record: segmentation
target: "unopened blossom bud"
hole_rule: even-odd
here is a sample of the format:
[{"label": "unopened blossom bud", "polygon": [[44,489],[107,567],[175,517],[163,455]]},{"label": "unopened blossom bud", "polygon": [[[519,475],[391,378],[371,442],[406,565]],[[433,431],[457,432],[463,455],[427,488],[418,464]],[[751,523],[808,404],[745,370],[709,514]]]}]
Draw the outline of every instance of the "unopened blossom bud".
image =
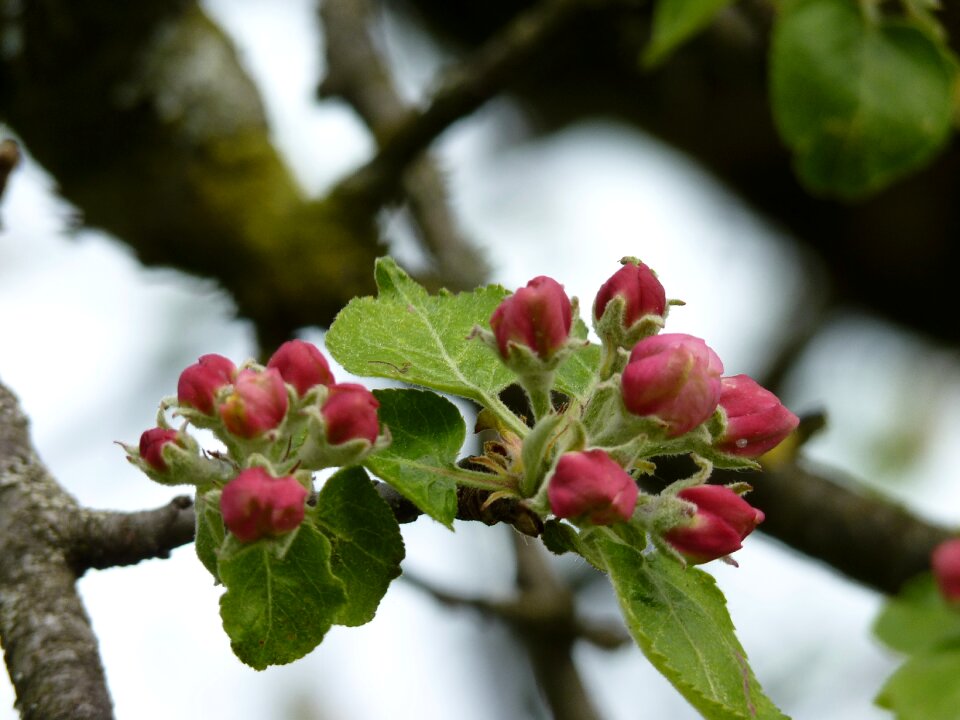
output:
[{"label": "unopened blossom bud", "polygon": [[560,284],[553,279],[545,276],[538,276],[501,302],[489,319],[501,356],[506,360],[509,356],[509,344],[513,343],[527,347],[543,360],[549,359],[566,343],[570,333],[572,318],[571,302]]},{"label": "unopened blossom bud", "polygon": [[226,484],[221,493],[220,505],[225,527],[242,542],[251,542],[266,536],[277,536],[291,531],[300,525],[305,516],[305,503],[308,493],[307,489],[291,476],[275,478],[262,468],[254,467],[242,471],[237,477]]},{"label": "unopened blossom bud", "polygon": [[186,368],[179,377],[177,393],[179,402],[191,406],[208,415],[213,413],[216,394],[219,389],[233,382],[236,372],[236,367],[229,359],[217,354],[208,354],[200,357],[198,362]]},{"label": "unopened blossom bud", "polygon": [[254,438],[280,425],[287,411],[288,405],[287,389],[279,372],[273,368],[268,368],[263,371],[248,369],[240,371],[234,384],[233,391],[219,409],[222,420],[228,431],[242,438]]},{"label": "unopened blossom bud", "polygon": [[563,455],[558,462],[547,489],[547,494],[552,513],[561,518],[583,518],[596,525],[608,525],[630,519],[637,503],[638,487],[632,477],[604,451],[599,449],[580,452],[570,452]]},{"label": "unopened blossom bud", "polygon": [[717,449],[730,454],[748,457],[757,457],[772,449],[788,436],[799,425],[799,419],[779,401],[776,395],[761,386],[748,376],[742,375],[721,378],[721,389],[719,405],[724,411],[727,423],[725,432],[716,443]]},{"label": "unopened blossom bud", "polygon": [[609,302],[616,296],[621,296],[625,302],[624,319],[625,327],[628,328],[641,318],[647,315],[663,316],[666,309],[666,297],[664,288],[651,269],[642,262],[624,262],[627,263],[603,284],[597,294],[594,305],[594,317],[600,321]]},{"label": "unopened blossom bud", "polygon": [[329,392],[321,410],[324,421],[327,440],[331,445],[337,445],[356,439],[364,439],[374,444],[379,433],[379,423],[377,411],[380,403],[364,385],[349,383],[330,385]]},{"label": "unopened blossom bud", "polygon": [[284,381],[292,385],[300,396],[305,395],[309,389],[318,385],[330,385],[334,384],[334,378],[326,359],[318,348],[314,344],[299,340],[292,340],[284,343],[278,348],[267,363],[267,367],[277,369]]},{"label": "unopened blossom bud", "polygon": [[960,538],[944,541],[934,549],[931,556],[931,564],[934,577],[943,597],[951,603],[960,603]]},{"label": "unopened blossom bud", "polygon": [[166,444],[177,442],[178,434],[176,430],[157,427],[143,432],[139,442],[139,455],[150,467],[159,472],[165,472],[168,468],[167,464],[162,455],[162,449]]},{"label": "unopened blossom bud", "polygon": [[623,401],[628,411],[639,416],[655,416],[667,423],[669,436],[674,437],[689,431],[709,418],[717,407],[720,395],[720,378],[723,371],[722,362],[713,350],[708,347],[703,340],[686,334],[661,334],[641,340],[633,349],[621,379]]},{"label": "unopened blossom bud", "polygon": [[742,547],[742,541],[764,518],[764,514],[752,506],[730,488],[716,485],[701,485],[681,490],[677,497],[695,504],[698,510],[687,523],[673,528],[664,534],[664,539],[668,542],[690,562],[696,564],[703,563],[729,555]]}]

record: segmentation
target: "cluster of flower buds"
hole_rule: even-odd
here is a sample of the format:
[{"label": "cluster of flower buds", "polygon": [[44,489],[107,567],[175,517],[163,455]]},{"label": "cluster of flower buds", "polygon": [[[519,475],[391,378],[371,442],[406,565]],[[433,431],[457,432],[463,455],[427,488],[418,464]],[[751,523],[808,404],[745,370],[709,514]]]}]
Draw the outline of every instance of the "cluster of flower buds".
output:
[{"label": "cluster of flower buds", "polygon": [[[326,358],[316,346],[297,339],[282,344],[263,367],[249,361],[239,368],[227,358],[213,354],[203,356],[180,374],[176,399],[165,400],[158,415],[158,426],[143,432],[138,447],[124,446],[130,459],[156,481],[166,484],[194,484],[200,491],[219,491],[221,513],[226,527],[242,543],[291,532],[302,523],[312,470],[358,463],[371,452],[389,442],[389,435],[381,432],[377,411],[379,403],[369,389],[354,383],[336,383]],[[187,430],[189,425],[210,429],[227,448],[227,453],[205,453]],[[167,424],[165,411],[170,407],[188,422],[176,430]]]},{"label": "cluster of flower buds", "polygon": [[660,334],[671,304],[655,272],[635,258],[624,258],[622,267],[601,286],[593,304],[594,328],[601,340],[601,357],[594,383],[581,397],[557,410],[550,401],[557,371],[569,355],[584,347],[584,341],[570,336],[577,305],[555,280],[541,275],[502,301],[490,318],[491,333],[475,330],[511,369],[528,394],[535,421],[521,452],[523,462],[550,468],[532,490],[531,504],[584,527],[636,521],[688,562],[698,563],[726,556],[740,548],[743,540],[764,517],[740,496],[747,488],[704,485],[710,469],[694,481],[686,480],[663,493],[663,501],[640,491],[634,477],[655,467],[647,459],[662,454],[690,453],[704,466],[719,460],[727,467],[757,467],[753,461],[783,441],[800,422],[776,396],[745,375],[724,376],[723,362],[702,339],[684,334]]},{"label": "cluster of flower buds", "polygon": [[960,606],[960,537],[940,543],[933,551],[931,557],[931,565],[935,581],[942,595],[948,602]]}]

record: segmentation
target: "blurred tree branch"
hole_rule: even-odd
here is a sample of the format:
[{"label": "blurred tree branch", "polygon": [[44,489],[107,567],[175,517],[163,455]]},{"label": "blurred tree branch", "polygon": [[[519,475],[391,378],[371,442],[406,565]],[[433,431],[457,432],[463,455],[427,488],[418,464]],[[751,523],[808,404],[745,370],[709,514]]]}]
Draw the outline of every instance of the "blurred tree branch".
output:
[{"label": "blurred tree branch", "polygon": [[[954,142],[924,170],[861,202],[851,205],[813,196],[795,179],[791,157],[775,129],[769,105],[767,62],[769,36],[776,5],[768,0],[743,0],[720,12],[715,23],[656,68],[645,68],[639,60],[650,36],[653,2],[607,2],[553,38],[548,61],[515,76],[510,89],[541,132],[549,132],[587,118],[606,117],[624,121],[684,152],[822,259],[837,303],[863,309],[954,344],[960,341],[960,324],[943,322],[936,312],[918,312],[917,305],[951,307],[954,301],[954,268],[960,265],[960,165],[960,143]],[[536,0],[380,0],[385,5],[405,12],[417,23],[446,43],[458,43],[466,57],[498,36],[509,25],[536,7]],[[960,37],[960,3],[942,3],[937,15],[948,32],[955,49]]]},{"label": "blurred tree branch", "polygon": [[254,319],[266,345],[275,344],[299,327],[328,321],[359,290],[372,290],[369,267],[382,251],[373,215],[347,202],[308,201],[272,145],[259,93],[239,61],[233,44],[193,1],[145,2],[122,6],[102,0],[83,3],[31,2],[0,18],[0,32],[15,39],[19,52],[9,53],[0,66],[0,114],[19,134],[31,154],[56,178],[62,194],[82,211],[84,224],[108,230],[135,249],[144,264],[170,266],[216,280],[233,295],[241,315]]},{"label": "blurred tree branch", "polygon": [[445,73],[423,110],[398,113],[381,140],[379,153],[372,160],[341,182],[339,190],[349,195],[381,198],[392,194],[404,169],[453,123],[477,110],[480,106],[521,79],[529,77],[555,52],[555,44],[591,11],[608,3],[603,0],[544,0],[528,10],[519,13],[461,64]]},{"label": "blurred tree branch", "polygon": [[[371,12],[367,0],[327,0],[320,5],[320,14],[325,35],[327,72],[318,92],[320,97],[341,97],[351,105],[373,132],[379,143],[385,142],[412,111],[403,100],[391,81],[389,68],[380,56],[370,36]],[[463,237],[447,201],[444,181],[434,159],[426,155],[399,166],[402,189],[425,246],[434,260],[437,279],[432,284],[469,288],[482,284],[486,279],[489,268],[481,254]]]},{"label": "blurred tree branch", "polygon": [[543,691],[553,717],[559,720],[589,720],[600,716],[591,701],[573,661],[572,652],[574,643],[581,639],[603,648],[613,650],[631,641],[621,625],[610,627],[585,620],[576,612],[573,592],[557,576],[550,567],[540,546],[513,532],[514,547],[517,561],[516,579],[517,596],[504,600],[468,597],[444,591],[416,576],[404,573],[404,580],[429,594],[438,602],[449,607],[470,609],[508,624],[516,634],[530,659],[538,685]]}]

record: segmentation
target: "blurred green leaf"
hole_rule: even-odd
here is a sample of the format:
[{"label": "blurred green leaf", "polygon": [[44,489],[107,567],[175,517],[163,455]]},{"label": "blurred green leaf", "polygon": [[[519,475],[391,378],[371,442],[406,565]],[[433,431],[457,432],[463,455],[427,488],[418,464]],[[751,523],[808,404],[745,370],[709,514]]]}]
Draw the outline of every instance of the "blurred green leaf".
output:
[{"label": "blurred green leaf", "polygon": [[880,640],[893,649],[906,653],[917,653],[947,644],[960,644],[960,612],[946,603],[937,588],[931,574],[927,573],[909,582],[897,596],[889,600],[874,625],[874,633]]},{"label": "blurred green leaf", "polygon": [[718,11],[730,4],[734,0],[658,0],[654,10],[652,36],[644,55],[644,63],[648,66],[653,66],[665,59],[681,44],[708,26]]},{"label": "blurred green leaf", "polygon": [[861,13],[858,4],[849,0],[787,0],[776,24],[771,51],[771,89],[773,110],[780,133],[795,155],[796,170],[812,191],[852,199],[877,190],[926,163],[945,143],[951,130],[956,63],[937,39],[916,24],[892,19],[867,20]]},{"label": "blurred green leaf", "polygon": [[332,571],[345,585],[348,601],[337,616],[336,623],[351,626],[361,625],[373,619],[377,608],[391,581],[400,574],[400,563],[404,556],[404,545],[396,519],[385,501],[378,495],[365,471],[359,467],[343,468],[327,480],[319,494],[316,507],[312,514],[321,532],[326,535],[332,545]]},{"label": "blurred green leaf", "polygon": [[960,714],[960,647],[955,646],[925,653],[910,658],[887,682],[881,690],[876,700],[878,705],[892,711],[898,720],[956,720]]}]

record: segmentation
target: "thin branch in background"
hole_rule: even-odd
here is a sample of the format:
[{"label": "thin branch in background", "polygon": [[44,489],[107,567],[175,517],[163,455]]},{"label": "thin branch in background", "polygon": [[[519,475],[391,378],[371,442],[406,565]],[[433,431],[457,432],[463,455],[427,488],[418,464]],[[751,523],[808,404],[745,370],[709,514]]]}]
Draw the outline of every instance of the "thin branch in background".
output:
[{"label": "thin branch in background", "polygon": [[[762,510],[766,517],[758,530],[815,559],[825,563],[852,580],[885,594],[896,594],[907,581],[930,569],[929,560],[932,548],[953,536],[951,532],[921,518],[891,499],[865,489],[860,482],[843,478],[836,470],[812,469],[791,460],[768,465],[761,471],[735,471],[715,469],[709,482],[717,484],[747,482],[754,488],[748,497],[751,504]],[[693,464],[684,456],[657,458],[657,477],[643,479],[643,488],[656,493],[672,480],[689,476]],[[813,417],[809,424],[817,425],[818,417]]]},{"label": "thin branch in background", "polygon": [[0,383],[0,549],[0,633],[6,664],[17,698],[16,704],[24,720],[104,720],[114,717],[96,637],[75,586],[77,576],[70,563],[63,530],[80,511],[76,501],[59,486],[40,461],[28,435],[28,423],[14,395]]},{"label": "thin branch in background", "polygon": [[543,692],[555,720],[591,720],[600,716],[592,704],[572,658],[573,646],[577,640],[584,640],[604,649],[613,650],[629,643],[630,639],[623,627],[586,620],[576,613],[573,594],[550,567],[544,552],[536,543],[517,533],[512,533],[517,563],[517,595],[505,600],[473,598],[447,592],[408,572],[402,576],[404,580],[432,596],[435,600],[448,607],[470,609],[503,622],[510,626],[528,654],[537,683]]},{"label": "thin branch in background", "polygon": [[[536,64],[536,58],[555,51],[555,41],[588,12],[604,6],[603,0],[545,0],[521,13],[477,50],[472,57],[448,71],[422,111],[409,111],[394,119],[388,134],[380,138],[380,150],[374,158],[340,183],[337,191],[369,198],[371,202],[382,203],[384,199],[396,193],[402,175],[410,163],[429,147],[432,142],[454,122],[472,113],[489,100],[500,93]],[[350,0],[341,2],[353,4]]]},{"label": "thin branch in background", "polygon": [[[372,131],[379,142],[384,142],[412,111],[403,100],[391,80],[389,70],[376,48],[370,35],[371,13],[367,0],[324,0],[320,9],[326,44],[327,74],[319,89],[320,97],[341,97],[351,105]],[[436,274],[442,284],[457,288],[471,289],[484,282],[490,268],[484,257],[461,233],[449,205],[446,188],[435,160],[428,155],[411,161],[402,173],[402,188],[425,249],[434,260]]]}]

